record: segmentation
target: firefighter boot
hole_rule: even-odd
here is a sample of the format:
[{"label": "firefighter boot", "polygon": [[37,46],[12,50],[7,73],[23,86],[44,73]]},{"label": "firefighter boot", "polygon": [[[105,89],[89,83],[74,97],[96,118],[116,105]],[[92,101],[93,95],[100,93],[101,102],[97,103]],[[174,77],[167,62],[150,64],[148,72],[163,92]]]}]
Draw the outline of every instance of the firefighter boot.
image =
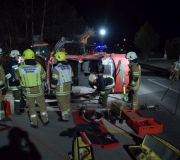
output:
[{"label": "firefighter boot", "polygon": [[42,112],[40,112],[42,123],[43,121],[43,126],[47,126],[49,123],[48,116],[46,111]]},{"label": "firefighter boot", "polygon": [[31,126],[31,127],[36,128],[38,128],[38,123],[37,114],[32,114],[31,116],[30,114]]}]

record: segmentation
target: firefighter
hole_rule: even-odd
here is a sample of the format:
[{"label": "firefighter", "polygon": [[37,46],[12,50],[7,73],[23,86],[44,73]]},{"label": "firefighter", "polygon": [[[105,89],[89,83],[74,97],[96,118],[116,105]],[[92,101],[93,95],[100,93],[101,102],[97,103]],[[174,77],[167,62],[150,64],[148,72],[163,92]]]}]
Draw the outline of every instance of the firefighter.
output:
[{"label": "firefighter", "polygon": [[180,62],[176,61],[177,62],[173,62],[171,69],[172,67],[172,73],[169,78],[171,80],[179,81],[177,80],[179,80],[180,70]]},{"label": "firefighter", "polygon": [[[1,56],[0,59],[0,121],[9,121],[10,119],[6,116],[5,115],[5,103],[4,98],[6,94],[5,78],[4,70],[2,65]],[[2,50],[0,47],[0,54],[2,54]]]},{"label": "firefighter", "polygon": [[131,97],[133,98],[131,99],[130,100],[131,104],[131,108],[137,110],[138,108],[138,91],[140,86],[141,78],[141,67],[138,62],[138,58],[135,52],[128,52],[126,55],[126,59],[128,59],[129,63],[129,83],[127,87],[129,91],[129,94],[132,94],[128,96]]},{"label": "firefighter", "polygon": [[24,65],[19,66],[17,71],[16,72],[15,76],[16,80],[20,81],[21,87],[22,87],[23,93],[26,97],[26,101],[28,105],[29,112],[31,124],[31,127],[36,128],[38,128],[38,114],[37,116],[35,102],[36,101],[38,105],[39,106],[41,119],[44,126],[47,126],[49,123],[46,106],[45,103],[45,99],[43,90],[42,85],[42,81],[46,79],[46,74],[43,68],[40,64],[36,64],[34,52],[30,49],[26,49],[23,53],[22,58],[23,56],[24,61]]},{"label": "firefighter", "polygon": [[7,80],[7,84],[8,90],[12,91],[14,99],[14,110],[15,114],[22,115],[20,114],[26,110],[23,109],[21,110],[20,102],[21,100],[21,87],[19,81],[16,81],[15,78],[15,71],[19,68],[17,67],[21,64],[19,64],[19,58],[20,54],[18,50],[12,50],[10,54],[10,59],[5,69],[5,73]]},{"label": "firefighter", "polygon": [[97,88],[97,90],[100,94],[98,102],[99,100],[99,103],[102,103],[103,107],[106,107],[107,105],[108,96],[111,90],[112,89],[113,89],[115,85],[114,78],[111,76],[103,76],[103,74],[104,73],[101,72],[97,73],[97,75],[93,74],[90,74],[89,78],[90,86],[91,86],[95,85]]},{"label": "firefighter", "polygon": [[70,100],[70,95],[72,80],[73,74],[71,66],[70,66],[66,60],[65,53],[63,52],[56,52],[54,55],[55,59],[57,60],[57,64],[54,68],[52,72],[52,76],[51,87],[53,89],[55,89],[56,98],[58,103],[58,106],[61,112],[61,116],[58,120],[58,121],[67,122],[69,121],[70,113],[71,115]]}]

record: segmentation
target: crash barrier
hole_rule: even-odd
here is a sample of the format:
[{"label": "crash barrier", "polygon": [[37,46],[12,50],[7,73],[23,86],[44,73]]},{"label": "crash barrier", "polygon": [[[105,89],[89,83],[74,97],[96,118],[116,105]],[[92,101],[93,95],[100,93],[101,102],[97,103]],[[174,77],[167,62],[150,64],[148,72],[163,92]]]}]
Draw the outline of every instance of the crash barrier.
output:
[{"label": "crash barrier", "polygon": [[122,116],[126,121],[126,122],[129,126],[130,127],[134,130],[136,134],[141,135],[145,134],[160,133],[163,131],[163,124],[162,124],[159,122],[154,118],[147,118],[145,117],[140,113],[136,110],[123,110],[122,112]]},{"label": "crash barrier", "polygon": [[14,98],[12,93],[10,93],[12,92],[8,93],[5,95],[5,99],[8,100],[6,101],[10,103],[10,108],[11,114],[14,114]]},{"label": "crash barrier", "polygon": [[146,134],[141,145],[135,146],[128,146],[128,149],[133,157],[134,158],[137,160],[176,160],[180,159],[180,150],[179,150],[174,146],[169,143],[161,138],[154,135],[152,135]]}]

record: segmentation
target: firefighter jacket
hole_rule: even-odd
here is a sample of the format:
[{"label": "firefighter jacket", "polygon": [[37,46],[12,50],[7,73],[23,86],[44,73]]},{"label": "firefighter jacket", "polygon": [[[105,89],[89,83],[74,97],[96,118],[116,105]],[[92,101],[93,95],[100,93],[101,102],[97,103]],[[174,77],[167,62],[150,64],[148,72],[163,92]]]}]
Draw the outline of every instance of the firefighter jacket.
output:
[{"label": "firefighter jacket", "polygon": [[138,64],[140,63],[130,62],[129,67],[130,68],[129,75],[129,84],[128,86],[132,87],[133,90],[138,90],[140,86],[141,76],[141,66]]},{"label": "firefighter jacket", "polygon": [[111,76],[103,76],[105,75],[102,76],[98,75],[97,82],[97,88],[99,89],[97,89],[100,93],[100,94],[102,97],[105,93],[105,91],[110,90],[115,86],[114,78]]},{"label": "firefighter jacket", "polygon": [[16,80],[19,80],[23,91],[24,95],[28,97],[36,97],[44,94],[44,93],[42,85],[42,81],[46,79],[46,74],[43,68],[40,64],[35,64],[37,65],[23,65],[19,66],[17,71],[16,72],[15,76]]},{"label": "firefighter jacket", "polygon": [[66,62],[62,61],[64,62],[59,62],[54,68],[52,72],[52,77],[51,88],[56,89],[56,95],[66,95],[70,93],[72,80],[73,74],[71,66]]},{"label": "firefighter jacket", "polygon": [[20,64],[12,58],[11,57],[5,69],[5,73],[7,80],[8,89],[11,90],[18,90],[20,88],[20,84],[16,82],[18,81],[15,80],[15,73],[18,68],[18,67]]},{"label": "firefighter jacket", "polygon": [[177,72],[180,72],[180,62],[174,62],[172,66],[173,70]]},{"label": "firefighter jacket", "polygon": [[4,89],[5,87],[5,75],[4,70],[1,64],[0,66],[0,90]]}]

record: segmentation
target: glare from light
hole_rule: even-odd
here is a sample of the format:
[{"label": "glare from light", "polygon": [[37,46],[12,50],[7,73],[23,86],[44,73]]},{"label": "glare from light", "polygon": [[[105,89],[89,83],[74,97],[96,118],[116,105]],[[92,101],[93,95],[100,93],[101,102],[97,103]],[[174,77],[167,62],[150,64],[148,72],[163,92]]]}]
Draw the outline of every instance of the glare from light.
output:
[{"label": "glare from light", "polygon": [[107,32],[103,29],[101,29],[100,32],[101,35],[105,35],[106,33]]}]

